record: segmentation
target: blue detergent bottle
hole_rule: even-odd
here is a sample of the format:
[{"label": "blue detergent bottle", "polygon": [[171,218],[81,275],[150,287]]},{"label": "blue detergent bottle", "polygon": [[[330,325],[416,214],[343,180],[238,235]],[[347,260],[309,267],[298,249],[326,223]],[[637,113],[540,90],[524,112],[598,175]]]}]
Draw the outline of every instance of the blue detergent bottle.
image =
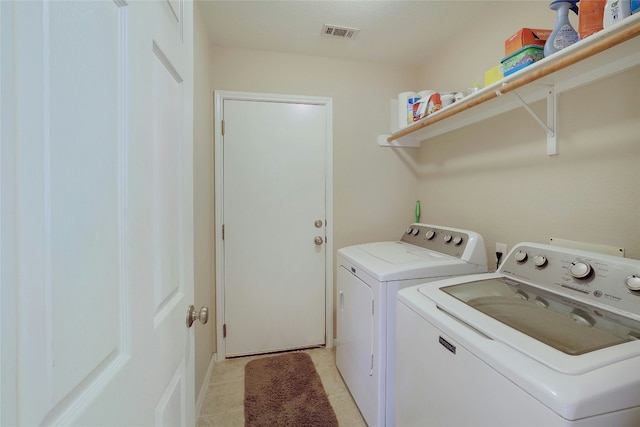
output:
[{"label": "blue detergent bottle", "polygon": [[569,21],[569,10],[571,10],[577,14],[578,10],[577,4],[579,0],[555,0],[550,3],[549,8],[557,11],[557,17],[556,24],[551,34],[544,45],[544,56],[546,57],[554,53],[575,43],[578,39],[578,34]]}]

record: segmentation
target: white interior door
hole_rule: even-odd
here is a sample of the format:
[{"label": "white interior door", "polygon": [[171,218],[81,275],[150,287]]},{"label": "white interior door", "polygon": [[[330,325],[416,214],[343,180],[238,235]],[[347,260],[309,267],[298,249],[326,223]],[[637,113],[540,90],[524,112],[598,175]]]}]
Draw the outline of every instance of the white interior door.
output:
[{"label": "white interior door", "polygon": [[224,287],[224,324],[226,356],[261,353],[326,344],[327,318],[327,247],[326,243],[327,197],[327,146],[330,141],[328,112],[331,108],[325,103],[223,99],[222,118],[224,122],[223,159]]},{"label": "white interior door", "polygon": [[185,325],[186,307],[193,302],[192,205],[192,3],[180,1],[133,2],[104,1],[2,2],[2,216],[1,220],[2,250],[2,425],[144,425],[189,426],[194,424],[193,333]]}]

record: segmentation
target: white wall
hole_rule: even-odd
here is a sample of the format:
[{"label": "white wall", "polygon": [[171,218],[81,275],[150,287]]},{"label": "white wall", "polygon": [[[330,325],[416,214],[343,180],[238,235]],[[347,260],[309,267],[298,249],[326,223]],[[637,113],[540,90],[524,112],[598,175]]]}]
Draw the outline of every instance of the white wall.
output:
[{"label": "white wall", "polygon": [[[548,243],[550,237],[623,247],[628,257],[640,258],[640,101],[640,67],[599,82],[563,93],[559,98],[559,156],[546,156],[546,134],[523,108],[424,142],[420,150],[419,196],[428,221],[476,230],[484,235],[488,252],[494,263],[495,242],[507,243],[510,247],[521,240]],[[454,42],[420,69],[420,87],[464,88],[481,71],[490,67],[504,54],[502,42],[521,27],[553,28],[556,15],[540,2],[507,2],[479,20],[477,26],[460,35]],[[475,52],[471,55],[459,54],[471,38],[481,34],[483,42],[482,55]],[[541,102],[533,105],[539,116],[546,117],[545,104]]]},{"label": "white wall", "polygon": [[[214,280],[213,225],[213,139],[212,134],[213,100],[209,80],[209,43],[204,25],[198,12],[198,6],[196,2],[194,17],[194,259],[194,304],[198,310],[202,306],[207,306],[211,309],[210,318],[215,320]],[[197,397],[203,385],[212,355],[215,351],[215,321],[210,321],[205,325],[195,322],[195,392]]]}]

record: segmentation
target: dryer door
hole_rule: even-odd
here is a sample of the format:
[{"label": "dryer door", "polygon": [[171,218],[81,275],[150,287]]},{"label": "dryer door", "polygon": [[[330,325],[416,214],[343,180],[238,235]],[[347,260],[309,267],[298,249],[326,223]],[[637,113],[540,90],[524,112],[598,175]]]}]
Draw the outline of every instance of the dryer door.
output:
[{"label": "dryer door", "polygon": [[380,373],[374,370],[374,349],[377,344],[380,332],[374,319],[374,289],[350,270],[350,266],[346,267],[341,263],[337,276],[338,294],[336,354],[336,365],[368,425],[372,426],[378,425],[383,409],[376,399],[380,388]]},{"label": "dryer door", "polygon": [[[374,299],[373,291],[367,284],[349,271],[344,266],[340,266],[338,274],[337,345],[336,352],[337,364],[344,377],[364,375],[371,376],[373,372],[373,354],[374,338],[373,334],[374,322],[372,306]],[[341,371],[349,371],[353,369],[355,373]]]}]

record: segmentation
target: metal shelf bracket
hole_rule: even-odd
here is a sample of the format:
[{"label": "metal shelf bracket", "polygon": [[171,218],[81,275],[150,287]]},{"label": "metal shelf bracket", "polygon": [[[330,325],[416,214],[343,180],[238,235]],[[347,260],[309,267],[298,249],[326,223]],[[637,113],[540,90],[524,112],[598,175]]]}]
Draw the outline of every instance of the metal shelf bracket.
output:
[{"label": "metal shelf bracket", "polygon": [[546,123],[533,111],[522,97],[515,91],[512,91],[525,109],[545,131],[547,135],[547,155],[557,155],[559,151],[557,137],[558,130],[557,109],[557,95],[554,85],[547,85],[547,118]]},{"label": "metal shelf bracket", "polygon": [[420,147],[420,140],[412,135],[408,135],[389,142],[388,139],[391,135],[386,134],[384,135],[379,135],[377,141],[379,146],[384,147],[394,147],[399,148],[416,147]]}]

